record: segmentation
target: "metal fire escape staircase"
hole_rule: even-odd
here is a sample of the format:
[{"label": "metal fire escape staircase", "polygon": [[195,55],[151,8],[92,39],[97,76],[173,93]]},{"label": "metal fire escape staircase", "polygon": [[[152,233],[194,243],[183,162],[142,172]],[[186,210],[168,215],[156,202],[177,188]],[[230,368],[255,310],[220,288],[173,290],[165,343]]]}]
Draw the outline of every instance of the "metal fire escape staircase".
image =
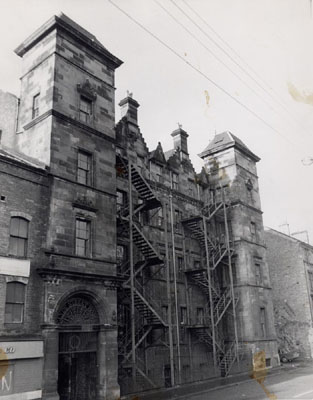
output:
[{"label": "metal fire escape staircase", "polygon": [[[221,215],[224,211],[225,204],[221,202],[218,203],[214,202],[203,209],[202,215],[196,215],[182,221],[184,228],[187,229],[192,237],[198,240],[201,249],[204,254],[208,253],[210,280],[208,274],[208,269],[204,268],[199,265],[197,269],[187,270],[186,274],[193,284],[197,285],[208,297],[211,293],[212,305],[209,301],[209,313],[212,318],[205,318],[202,325],[197,323],[191,326],[189,326],[197,336],[199,341],[205,344],[211,349],[215,346],[217,354],[217,364],[224,376],[227,376],[238,355],[236,342],[232,342],[229,346],[225,347],[225,342],[218,328],[219,324],[230,307],[233,301],[237,303],[238,299],[233,299],[231,288],[228,287],[222,291],[216,278],[215,270],[220,264],[225,262],[225,259],[232,255],[233,251],[223,238],[213,238],[205,232],[203,224],[211,221],[216,216]],[[213,313],[210,309],[213,308]]]},{"label": "metal fire escape staircase", "polygon": [[[131,286],[133,291],[133,299],[136,312],[135,327],[135,344],[132,343],[132,336],[129,331],[119,342],[119,354],[123,356],[122,366],[126,367],[129,363],[134,347],[136,351],[153,328],[160,327],[168,328],[167,324],[163,319],[161,307],[148,293],[139,281],[140,274],[145,268],[157,265],[163,266],[164,262],[156,249],[143,231],[143,228],[138,218],[139,212],[153,210],[161,207],[162,205],[149,184],[136,167],[119,157],[117,167],[122,175],[131,181],[133,187],[136,191],[141,203],[133,207],[131,222],[130,224],[130,209],[128,203],[121,209],[118,216],[123,226],[124,232],[129,235],[131,230],[132,243],[129,246],[135,245],[142,257],[138,260],[133,262],[133,286],[131,280],[130,262],[124,264],[124,275],[126,278],[124,285],[124,292],[132,301],[131,290]],[[136,352],[136,384],[141,387],[156,387],[155,385],[147,375],[145,371],[145,364]]]}]

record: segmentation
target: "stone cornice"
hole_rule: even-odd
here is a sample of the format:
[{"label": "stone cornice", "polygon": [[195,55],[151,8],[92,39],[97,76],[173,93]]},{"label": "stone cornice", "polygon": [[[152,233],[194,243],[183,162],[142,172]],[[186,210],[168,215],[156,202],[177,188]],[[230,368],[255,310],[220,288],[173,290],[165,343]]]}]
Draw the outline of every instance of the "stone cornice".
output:
[{"label": "stone cornice", "polygon": [[84,282],[88,281],[101,282],[104,287],[110,290],[114,290],[121,286],[121,285],[124,280],[123,278],[118,276],[112,275],[98,274],[84,273],[76,271],[70,271],[65,269],[43,268],[38,268],[37,271],[42,278],[49,283],[57,285],[57,281],[63,278],[69,278],[73,280],[83,281]]},{"label": "stone cornice", "polygon": [[27,130],[51,115],[64,121],[78,127],[83,130],[102,138],[114,144],[116,143],[116,140],[108,135],[92,127],[66,115],[60,112],[53,109],[50,109],[36,118],[31,121],[24,126],[23,127],[24,130]]}]

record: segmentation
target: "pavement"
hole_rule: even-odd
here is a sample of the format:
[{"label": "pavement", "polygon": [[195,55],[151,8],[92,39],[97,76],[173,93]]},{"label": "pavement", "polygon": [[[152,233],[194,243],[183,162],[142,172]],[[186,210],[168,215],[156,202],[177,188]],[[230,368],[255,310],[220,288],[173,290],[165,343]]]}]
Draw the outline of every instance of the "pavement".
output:
[{"label": "pavement", "polygon": [[[303,361],[298,362],[282,364],[282,366],[269,370],[264,380],[257,380],[250,378],[247,373],[197,383],[169,389],[158,390],[140,395],[140,400],[165,400],[169,399],[182,400],[267,400],[313,400],[313,362]],[[135,396],[125,396],[124,399],[139,399]]]},{"label": "pavement", "polygon": [[258,382],[251,378],[243,381],[196,393],[185,396],[173,397],[164,397],[164,399],[169,398],[184,400],[258,400],[313,400],[313,363],[305,362],[298,363],[286,364],[268,374],[263,382]]}]

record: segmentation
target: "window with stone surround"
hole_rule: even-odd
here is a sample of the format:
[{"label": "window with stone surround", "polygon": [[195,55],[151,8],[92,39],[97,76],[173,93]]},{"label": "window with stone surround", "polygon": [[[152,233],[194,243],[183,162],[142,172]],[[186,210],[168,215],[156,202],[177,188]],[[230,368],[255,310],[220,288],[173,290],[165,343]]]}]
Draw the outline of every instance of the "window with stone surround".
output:
[{"label": "window with stone surround", "polygon": [[28,230],[29,222],[25,218],[17,217],[12,217],[10,223],[10,229],[9,250],[9,254],[14,256],[21,257],[27,257],[28,237]]},{"label": "window with stone surround", "polygon": [[250,229],[251,235],[253,242],[256,238],[256,223],[252,221],[250,223]]},{"label": "window with stone surround", "polygon": [[174,190],[178,190],[178,174],[174,172],[172,172],[172,189]]},{"label": "window with stone surround", "polygon": [[267,334],[266,316],[266,311],[265,307],[261,307],[260,310],[260,318],[261,336],[263,338],[265,338]]},{"label": "window with stone surround", "polygon": [[181,325],[183,325],[187,324],[187,308],[183,306],[184,307],[180,307],[180,321]]},{"label": "window with stone surround", "polygon": [[91,154],[87,152],[82,150],[78,150],[77,171],[77,182],[78,182],[85,185],[91,185],[92,163],[92,158]]},{"label": "window with stone surround", "polygon": [[255,266],[255,277],[256,285],[262,285],[263,281],[261,266],[259,263],[256,263]]},{"label": "window with stone surround", "polygon": [[76,219],[76,225],[75,246],[75,253],[76,255],[85,257],[90,255],[90,221],[80,217]]},{"label": "window with stone surround", "polygon": [[92,113],[92,101],[86,97],[84,96],[80,96],[80,100],[79,115],[80,121],[84,122],[85,123],[89,123],[91,119]]},{"label": "window with stone surround", "polygon": [[38,93],[34,96],[33,96],[32,113],[32,119],[33,119],[39,116],[39,107],[40,93]]},{"label": "window with stone surround", "polygon": [[313,292],[313,271],[309,271],[308,273],[308,277],[309,281],[310,291]]},{"label": "window with stone surround", "polygon": [[24,314],[25,294],[25,284],[18,282],[8,282],[6,288],[5,316],[5,323],[22,323]]}]

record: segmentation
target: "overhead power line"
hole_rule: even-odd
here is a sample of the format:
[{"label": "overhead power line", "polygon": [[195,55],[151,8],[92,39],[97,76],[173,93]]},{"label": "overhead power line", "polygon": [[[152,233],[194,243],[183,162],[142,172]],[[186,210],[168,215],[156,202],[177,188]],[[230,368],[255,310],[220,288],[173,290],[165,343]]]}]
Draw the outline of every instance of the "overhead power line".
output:
[{"label": "overhead power line", "polygon": [[204,47],[206,51],[210,54],[216,59],[228,70],[241,82],[250,90],[260,99],[274,112],[281,117],[281,115],[272,105],[268,103],[266,99],[265,99],[238,74],[226,63],[219,57],[209,48],[191,31],[182,23],[165,7],[157,0],[153,0],[156,4],[180,26],[203,47]]},{"label": "overhead power line", "polygon": [[[251,70],[254,74],[268,89],[264,88],[254,77],[234,60],[231,55],[224,51],[220,45],[210,37],[208,38],[222,51],[238,66],[273,100],[280,106],[295,123],[301,125],[302,129],[307,130],[303,123],[299,119],[294,116],[290,110],[285,104],[278,93],[263,79],[258,72],[247,63],[243,58],[223,37],[185,0],[181,0],[221,41],[229,49],[240,59],[243,64]],[[172,0],[171,1],[188,19],[192,20],[190,16],[189,16]],[[193,21],[193,23],[207,36],[209,35],[203,31],[201,27]],[[276,95],[274,97],[271,91]]]},{"label": "overhead power line", "polygon": [[230,93],[220,85],[187,60],[182,56],[174,49],[155,34],[152,32],[123,9],[112,0],[107,1],[114,6],[118,10],[143,30],[151,36],[165,47],[178,58],[199,74],[203,77],[222,92],[229,97],[256,118],[273,131],[275,132],[291,144],[295,146],[297,145],[291,141],[278,130],[260,116],[254,111],[242,102],[236,98]]}]

